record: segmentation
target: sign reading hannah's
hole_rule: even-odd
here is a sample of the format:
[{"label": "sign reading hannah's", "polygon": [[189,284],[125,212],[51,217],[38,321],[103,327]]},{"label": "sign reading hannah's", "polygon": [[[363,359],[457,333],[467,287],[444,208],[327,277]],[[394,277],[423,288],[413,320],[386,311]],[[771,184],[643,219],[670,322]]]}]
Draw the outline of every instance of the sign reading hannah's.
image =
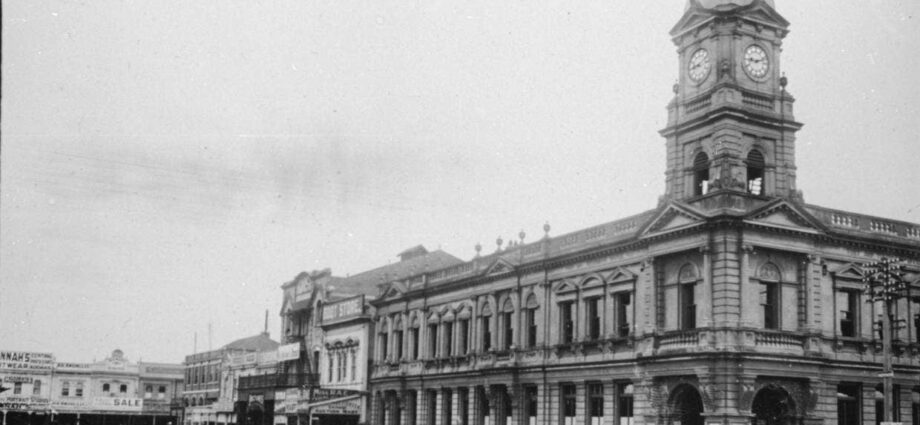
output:
[{"label": "sign reading hannah's", "polygon": [[25,352],[13,351],[0,351],[0,369],[18,369],[41,370],[51,370],[54,363],[52,354],[48,353]]}]

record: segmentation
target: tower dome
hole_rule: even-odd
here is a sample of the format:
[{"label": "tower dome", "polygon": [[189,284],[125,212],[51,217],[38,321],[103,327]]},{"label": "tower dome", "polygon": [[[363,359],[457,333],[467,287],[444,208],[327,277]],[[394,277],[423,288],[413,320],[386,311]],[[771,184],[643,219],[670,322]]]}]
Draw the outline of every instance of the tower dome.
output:
[{"label": "tower dome", "polygon": [[[730,9],[736,7],[742,7],[751,5],[758,0],[688,0],[685,9],[689,9],[695,5],[704,9]],[[772,8],[775,8],[774,0],[759,0],[762,1]]]}]

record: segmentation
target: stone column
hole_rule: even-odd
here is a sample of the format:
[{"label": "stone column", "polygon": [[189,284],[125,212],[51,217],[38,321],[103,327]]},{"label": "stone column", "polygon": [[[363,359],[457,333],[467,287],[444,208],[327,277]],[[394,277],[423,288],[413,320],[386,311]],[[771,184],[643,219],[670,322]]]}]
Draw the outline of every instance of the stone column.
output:
[{"label": "stone column", "polygon": [[754,319],[757,315],[760,307],[758,298],[760,292],[755,283],[751,282],[750,275],[750,257],[753,252],[753,247],[745,244],[742,248],[740,278],[740,296],[741,310],[745,313],[740,315],[740,326],[754,328],[759,327],[757,321]]},{"label": "stone column", "polygon": [[700,292],[704,295],[699,299],[697,306],[699,315],[698,327],[710,327],[714,326],[713,313],[713,287],[712,282],[713,278],[712,271],[712,257],[710,248],[707,246],[699,248],[702,255],[702,275]]},{"label": "stone column", "polygon": [[636,288],[635,303],[643,306],[637,310],[643,312],[636,317],[636,332],[641,335],[653,335],[657,328],[657,291],[659,290],[655,272],[655,261],[653,257],[643,260]]},{"label": "stone column", "polygon": [[482,399],[485,395],[481,388],[483,387],[470,387],[470,414],[471,416],[470,425],[484,425],[480,419],[483,415],[481,411]]}]

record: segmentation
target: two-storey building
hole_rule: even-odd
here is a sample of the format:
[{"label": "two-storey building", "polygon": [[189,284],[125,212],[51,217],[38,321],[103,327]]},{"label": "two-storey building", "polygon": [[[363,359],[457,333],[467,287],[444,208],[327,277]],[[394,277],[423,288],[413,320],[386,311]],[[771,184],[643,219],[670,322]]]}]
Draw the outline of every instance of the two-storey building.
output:
[{"label": "two-storey building", "polygon": [[[218,349],[185,356],[185,381],[182,394],[183,404],[183,425],[211,425],[237,423],[251,423],[245,418],[258,418],[256,425],[268,424],[272,423],[271,414],[254,414],[247,409],[240,411],[241,407],[228,400],[234,400],[236,396],[232,394],[222,394],[222,390],[234,392],[239,389],[233,385],[222,385],[222,381],[232,376],[225,371],[232,365],[230,361],[233,356],[277,351],[279,344],[270,338],[270,334],[266,331],[257,335],[236,340]],[[258,412],[265,412],[260,403]],[[253,410],[257,410],[254,403]]]},{"label": "two-storey building", "polygon": [[374,342],[371,336],[373,307],[367,303],[378,290],[378,285],[390,279],[399,279],[460,263],[458,259],[440,250],[429,251],[420,245],[401,252],[397,262],[346,277],[334,277],[329,269],[300,274],[293,280],[283,285],[282,329],[286,344],[301,344],[300,357],[291,356],[280,362],[288,377],[297,376],[304,370],[306,377],[299,388],[279,387],[275,394],[275,423],[292,425],[316,422],[320,424],[348,424],[367,423],[369,410],[367,370]]},{"label": "two-storey building", "polygon": [[0,393],[0,410],[3,425],[22,425],[46,423],[51,420],[51,390],[54,361],[51,353],[16,351],[0,351],[0,385],[3,389]]},{"label": "two-storey building", "polygon": [[[790,24],[778,13],[772,0],[689,0],[683,17],[671,31],[681,66],[666,128],[661,131],[666,143],[666,189],[659,205],[652,210],[569,234],[550,236],[550,226],[536,242],[521,241],[484,256],[439,270],[386,281],[377,301],[374,362],[371,375],[374,407],[371,422],[378,425],[673,424],[870,424],[882,420],[885,375],[892,376],[893,419],[917,424],[920,405],[920,315],[920,225],[863,215],[807,204],[796,187],[795,136],[802,125],[794,120],[793,101],[780,67],[781,48]],[[905,258],[910,293],[895,304],[893,374],[881,374],[885,359],[881,335],[875,326],[882,309],[862,292],[863,264],[884,257]]]}]

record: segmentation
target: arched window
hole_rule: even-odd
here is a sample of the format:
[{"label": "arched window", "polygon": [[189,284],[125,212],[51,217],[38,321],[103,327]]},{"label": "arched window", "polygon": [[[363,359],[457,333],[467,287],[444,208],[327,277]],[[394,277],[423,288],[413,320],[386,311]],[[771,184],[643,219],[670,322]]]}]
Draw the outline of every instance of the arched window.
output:
[{"label": "arched window", "polygon": [[526,335],[524,343],[527,348],[531,348],[536,347],[537,341],[537,320],[536,313],[539,305],[535,295],[532,292],[527,298],[524,311],[525,315],[525,329]]},{"label": "arched window", "polygon": [[795,411],[795,404],[793,400],[785,390],[779,387],[769,386],[758,391],[752,403],[752,412],[755,416],[757,425],[781,425],[798,422],[791,420]]},{"label": "arched window", "polygon": [[[385,363],[389,358],[388,344],[389,334],[389,322],[386,318],[382,318],[378,327],[378,333],[379,355],[380,360]],[[330,381],[332,381],[332,377],[331,366],[330,367]],[[331,362],[331,355],[330,357],[330,364]]]},{"label": "arched window", "polygon": [[403,325],[402,321],[401,316],[397,316],[394,321],[393,342],[395,352],[395,356],[394,361],[402,361],[404,356],[403,349],[404,344],[403,339]]},{"label": "arched window", "polygon": [[763,312],[763,327],[766,329],[780,329],[780,323],[781,285],[781,273],[779,268],[773,263],[766,263],[759,270],[757,276],[760,281],[759,299]]},{"label": "arched window", "polygon": [[488,303],[484,303],[480,312],[481,342],[480,346],[483,352],[488,352],[491,348],[491,318],[492,312]]},{"label": "arched window", "polygon": [[763,154],[757,150],[751,150],[746,159],[747,173],[747,189],[749,193],[756,195],[764,195],[764,188],[765,162]]},{"label": "arched window", "polygon": [[700,152],[695,156],[693,164],[694,186],[694,195],[696,196],[706,194],[709,189],[709,182],[710,178],[709,167],[709,157],[704,152]]},{"label": "arched window", "polygon": [[682,384],[673,390],[670,403],[672,416],[667,423],[686,425],[704,425],[703,416],[704,410],[701,396],[695,388],[688,384]]},{"label": "arched window", "polygon": [[501,317],[502,339],[502,350],[510,350],[514,344],[514,305],[510,298],[507,297],[502,307]]},{"label": "arched window", "polygon": [[105,392],[109,392],[110,390],[110,384],[108,383],[104,383],[102,386],[102,391]]},{"label": "arched window", "polygon": [[696,286],[700,279],[700,275],[696,266],[692,264],[688,263],[682,266],[678,274],[678,284],[679,288],[678,292],[679,314],[679,325],[681,329],[692,329],[696,328]]}]

